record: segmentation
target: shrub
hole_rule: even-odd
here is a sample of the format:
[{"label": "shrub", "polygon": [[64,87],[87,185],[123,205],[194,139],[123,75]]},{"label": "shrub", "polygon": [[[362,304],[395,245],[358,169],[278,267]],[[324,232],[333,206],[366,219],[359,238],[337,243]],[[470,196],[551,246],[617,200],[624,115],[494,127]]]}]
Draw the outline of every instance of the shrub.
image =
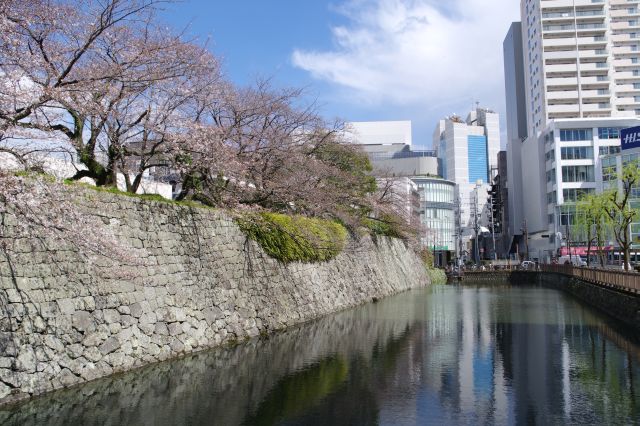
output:
[{"label": "shrub", "polygon": [[341,225],[332,221],[306,217],[298,215],[287,215],[275,213],[264,212],[256,214],[246,214],[236,218],[236,222],[244,233],[251,239],[257,242],[265,251],[268,255],[285,263],[297,261],[304,262],[316,262],[329,260],[337,256],[344,248],[347,238],[347,230]]}]

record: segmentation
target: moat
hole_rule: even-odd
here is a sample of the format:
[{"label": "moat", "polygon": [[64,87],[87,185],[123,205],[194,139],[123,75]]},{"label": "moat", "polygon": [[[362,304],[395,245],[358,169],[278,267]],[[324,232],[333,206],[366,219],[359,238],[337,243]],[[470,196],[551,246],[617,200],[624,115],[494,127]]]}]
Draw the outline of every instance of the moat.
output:
[{"label": "moat", "polygon": [[497,285],[436,286],[408,292],[327,317],[277,334],[159,364],[43,396],[17,406],[0,408],[0,425],[121,425],[272,425],[555,424],[634,424],[640,421],[640,342],[637,335],[594,309],[561,292],[540,287]]}]

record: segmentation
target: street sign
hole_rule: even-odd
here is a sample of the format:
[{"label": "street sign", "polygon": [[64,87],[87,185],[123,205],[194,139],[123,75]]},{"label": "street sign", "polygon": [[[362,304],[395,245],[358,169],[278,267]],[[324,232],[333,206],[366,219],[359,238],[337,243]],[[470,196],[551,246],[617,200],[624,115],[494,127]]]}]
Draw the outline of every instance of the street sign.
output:
[{"label": "street sign", "polygon": [[623,150],[635,148],[640,148],[640,126],[630,127],[632,128],[621,129],[620,133],[621,145],[621,149]]}]

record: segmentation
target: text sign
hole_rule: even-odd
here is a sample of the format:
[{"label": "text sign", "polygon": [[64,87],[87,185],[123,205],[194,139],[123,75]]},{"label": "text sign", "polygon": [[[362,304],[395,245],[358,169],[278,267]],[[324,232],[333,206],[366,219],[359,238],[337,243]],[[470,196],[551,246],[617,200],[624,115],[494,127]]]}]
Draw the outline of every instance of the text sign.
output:
[{"label": "text sign", "polygon": [[620,133],[621,145],[621,149],[623,150],[635,148],[640,148],[640,126],[636,126],[638,127],[633,127],[625,129],[621,129]]}]

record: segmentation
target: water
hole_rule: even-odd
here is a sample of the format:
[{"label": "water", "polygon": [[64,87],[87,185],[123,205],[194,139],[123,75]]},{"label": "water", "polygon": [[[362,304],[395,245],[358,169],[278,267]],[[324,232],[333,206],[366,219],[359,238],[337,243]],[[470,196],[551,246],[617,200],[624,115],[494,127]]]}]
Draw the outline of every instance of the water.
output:
[{"label": "water", "polygon": [[438,286],[406,293],[322,319],[267,338],[250,341],[239,346],[209,351],[48,395],[0,413],[0,425],[103,425],[285,425],[544,424],[640,424],[640,345],[637,335],[559,291],[533,287],[497,285],[475,286]]}]

